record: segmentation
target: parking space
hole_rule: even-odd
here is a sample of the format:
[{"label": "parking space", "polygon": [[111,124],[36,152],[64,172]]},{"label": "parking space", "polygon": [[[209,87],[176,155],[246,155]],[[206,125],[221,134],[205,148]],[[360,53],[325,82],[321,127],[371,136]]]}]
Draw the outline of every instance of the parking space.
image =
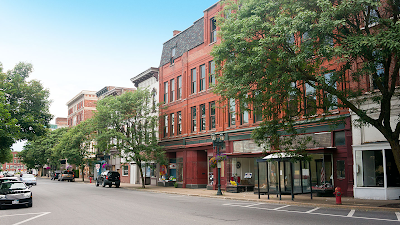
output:
[{"label": "parking space", "polygon": [[369,211],[361,211],[345,209],[326,208],[312,207],[308,207],[288,205],[274,204],[262,203],[240,202],[236,202],[234,203],[224,204],[225,206],[236,207],[251,208],[257,210],[282,211],[280,212],[296,213],[317,215],[326,216],[338,217],[358,219],[369,220],[381,221],[385,221],[400,222],[400,212]]},{"label": "parking space", "polygon": [[9,225],[7,224],[17,225],[28,224],[34,220],[38,218],[46,215],[50,213],[51,212],[40,212],[38,213],[34,213],[16,214],[4,215],[0,215],[0,224]]}]

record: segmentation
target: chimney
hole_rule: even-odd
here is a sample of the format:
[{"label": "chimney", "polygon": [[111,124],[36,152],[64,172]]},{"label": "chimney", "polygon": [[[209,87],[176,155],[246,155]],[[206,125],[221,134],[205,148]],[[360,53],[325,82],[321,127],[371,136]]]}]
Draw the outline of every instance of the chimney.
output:
[{"label": "chimney", "polygon": [[175,36],[181,32],[182,31],[174,30],[173,32],[173,36]]}]

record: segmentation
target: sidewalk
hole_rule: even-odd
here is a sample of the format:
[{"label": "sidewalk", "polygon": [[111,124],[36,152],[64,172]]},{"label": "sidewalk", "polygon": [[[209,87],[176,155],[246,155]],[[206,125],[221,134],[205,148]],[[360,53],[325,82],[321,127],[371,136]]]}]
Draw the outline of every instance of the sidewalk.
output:
[{"label": "sidewalk", "polygon": [[[310,198],[310,194],[299,195],[295,195],[293,202],[290,195],[282,195],[282,201],[275,195],[271,195],[269,200],[267,195],[261,195],[259,200],[258,195],[253,192],[249,192],[233,193],[222,191],[223,196],[216,196],[217,190],[196,189],[182,188],[166,187],[147,185],[144,190],[141,185],[135,184],[121,183],[121,188],[139,191],[148,191],[152,192],[174,194],[192,196],[227,199],[235,200],[260,202],[290,205],[299,205],[313,207],[327,207],[334,208],[351,209],[367,211],[373,210],[386,211],[400,212],[400,200],[375,200],[355,199],[351,197],[342,197],[342,205],[336,205],[335,197],[316,197]],[[82,179],[76,179],[76,182],[82,182]],[[89,180],[85,180],[85,183],[89,184]],[[89,185],[95,185],[94,181]]]}]

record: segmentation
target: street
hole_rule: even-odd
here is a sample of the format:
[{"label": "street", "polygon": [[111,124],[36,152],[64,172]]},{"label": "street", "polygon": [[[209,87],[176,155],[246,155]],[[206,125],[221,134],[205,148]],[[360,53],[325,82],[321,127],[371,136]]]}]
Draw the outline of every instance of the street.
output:
[{"label": "street", "polygon": [[0,225],[7,225],[31,224],[35,225],[52,224],[63,225],[96,224],[197,224],[334,224],[399,224],[399,215],[393,212],[382,212],[374,211],[370,212],[324,208],[318,208],[240,201],[160,193],[133,190],[120,188],[97,187],[93,184],[78,182],[61,182],[38,178],[38,185],[31,188],[33,195],[33,208],[10,208],[0,211]]}]

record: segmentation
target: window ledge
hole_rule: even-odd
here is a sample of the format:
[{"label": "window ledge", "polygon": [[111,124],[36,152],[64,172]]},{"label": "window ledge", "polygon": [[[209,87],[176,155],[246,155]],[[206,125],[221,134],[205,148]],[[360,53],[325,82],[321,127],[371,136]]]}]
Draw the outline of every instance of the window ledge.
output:
[{"label": "window ledge", "polygon": [[215,44],[216,43],[218,42],[216,41],[212,42],[208,45],[210,46]]}]

